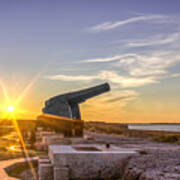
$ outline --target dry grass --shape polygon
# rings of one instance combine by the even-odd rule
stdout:
[[[115,124],[101,123],[87,122],[89,123],[85,123],[85,129],[89,131],[99,133],[114,134],[126,137],[144,138],[158,142],[179,143],[178,144],[180,143],[180,133],[176,132],[157,131],[141,130],[129,130],[125,125],[121,124]]]
[[[153,138],[154,141],[159,142],[175,143],[179,143],[180,141],[180,135],[160,135],[162,136],[157,136]]]

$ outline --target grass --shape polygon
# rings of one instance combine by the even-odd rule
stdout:
[[[7,147],[13,146],[11,145],[19,146],[21,145],[16,142],[16,141],[4,139],[2,138],[0,138],[0,161],[5,160],[13,159],[17,158],[24,157],[23,153],[21,152],[9,151],[8,152]],[[37,150],[31,148],[30,150],[30,148],[28,149],[29,155],[30,157],[34,157],[40,155],[42,155],[46,152],[41,151],[37,151]]]
[[[122,126],[122,127],[112,125],[104,124],[99,124],[101,123],[97,124],[85,123],[85,129],[86,129],[92,132],[104,133],[109,134],[116,134],[120,135],[125,134],[123,133],[127,130],[126,128]]]
[[[145,150],[142,150],[138,151],[141,155],[147,155],[149,153]]]
[[[23,162],[21,163],[17,163],[11,167],[7,168],[6,171],[8,175],[12,177],[19,178],[21,179],[21,176],[23,172],[30,170],[29,166],[27,162]],[[35,169],[37,169],[37,159],[36,161],[32,161],[32,164]],[[30,171],[29,173],[31,173]]]
[[[106,123],[100,123],[86,122],[85,125],[85,129],[89,131],[99,133],[114,134],[126,137],[130,137],[147,139],[152,140],[157,142],[174,143],[180,144],[180,133],[176,132],[157,131],[143,130],[131,130],[122,125],[120,125],[114,124],[114,125]]]
[[[15,144],[15,142],[11,140],[8,141],[1,138],[0,139],[0,160],[5,160],[17,158],[22,157],[22,154],[18,152],[14,152],[12,151],[13,152],[7,151],[7,150],[6,148],[10,146]]]
[[[24,156],[22,152],[10,152],[6,150],[7,151],[1,150],[0,151],[0,161],[6,160],[19,158],[24,157]],[[46,153],[41,151],[37,151],[31,150],[30,151],[28,150],[29,153],[28,153],[30,157],[35,157],[41,155],[45,155]]]
[[[168,135],[170,136],[166,135],[160,135],[162,136],[157,136],[153,138],[154,141],[159,142],[174,143],[179,143],[180,141],[180,135]]]

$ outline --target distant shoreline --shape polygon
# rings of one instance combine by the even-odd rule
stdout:
[[[128,129],[131,130],[139,130],[154,131],[158,131],[173,132],[180,132],[180,124],[130,124],[132,125],[128,125]]]

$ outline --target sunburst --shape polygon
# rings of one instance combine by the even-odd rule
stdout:
[[[29,159],[30,157],[27,148],[20,130],[18,126],[16,115],[17,113],[22,112],[26,112],[28,111],[24,111],[21,107],[20,109],[19,106],[20,103],[23,99],[26,94],[32,87],[35,82],[39,77],[40,73],[39,73],[26,87],[19,97],[14,101],[11,100],[9,96],[5,86],[4,83],[0,82],[0,85],[2,89],[3,94],[5,98],[5,103],[2,105],[1,103],[0,108],[3,113],[2,118],[3,121],[6,118],[8,118],[12,120],[14,126],[19,138],[21,145],[23,149],[23,153],[24,153],[26,159]],[[31,170],[32,175],[35,180],[37,179],[35,170],[31,161],[28,161],[29,166]]]
[[[8,106],[7,109],[8,112],[11,113],[15,111],[15,110],[14,106]]]

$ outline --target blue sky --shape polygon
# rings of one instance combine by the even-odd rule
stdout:
[[[180,41],[180,2],[175,0],[144,1],[140,0],[128,1],[103,0],[49,1],[0,1],[0,75],[1,79],[6,85],[11,97],[16,97],[37,74],[40,73],[37,80],[24,98],[23,106],[31,110],[32,106],[36,114],[40,113],[43,101],[49,97],[60,93],[75,90],[108,81],[112,88],[111,93],[88,102],[82,106],[84,118],[90,120],[96,120],[134,122],[144,122],[156,121],[175,122],[179,121],[180,115],[178,108],[179,95],[180,63],[179,45]],[[106,119],[102,119],[103,109],[101,104],[106,102],[108,114]],[[13,90],[15,85],[18,90]],[[32,96],[34,100],[29,100]]]

